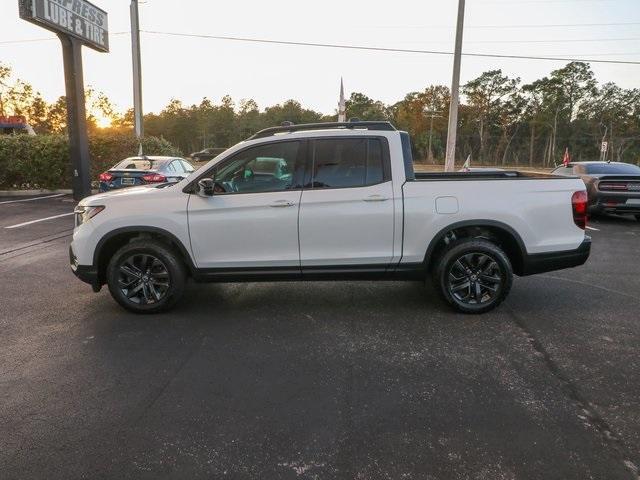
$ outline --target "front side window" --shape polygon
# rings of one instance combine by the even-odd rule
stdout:
[[[343,139],[322,139],[314,141],[312,145],[312,157],[310,179],[306,186],[316,189],[327,188],[361,187],[381,183],[384,177],[382,145],[380,139],[362,138],[345,138]]]
[[[239,153],[224,162],[217,170],[215,174],[216,184],[222,187],[225,193],[240,193],[267,192],[288,190],[297,187],[294,183],[294,173],[301,167],[298,156],[301,150],[299,141],[290,141],[266,144],[250,148]]]

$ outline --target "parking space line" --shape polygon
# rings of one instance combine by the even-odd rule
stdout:
[[[4,204],[15,203],[32,201],[50,198],[58,197],[66,195],[65,193],[59,193],[61,194],[57,194],[45,196],[26,199],[15,200],[5,201],[0,202],[0,204]]]
[[[43,218],[26,222],[10,226],[4,227],[6,229],[11,229],[20,227],[40,222],[72,215],[74,214],[74,212],[70,212],[68,213],[62,214]]]
[[[586,226],[586,229],[594,231],[600,231],[600,229],[594,227],[588,226]]]

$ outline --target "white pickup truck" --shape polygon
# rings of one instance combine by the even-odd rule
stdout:
[[[587,199],[584,184],[579,178],[500,171],[488,172],[414,173],[408,135],[386,122],[354,122],[280,126],[267,129],[227,150],[179,183],[131,188],[87,197],[76,206],[76,223],[70,250],[71,269],[97,292],[105,282],[116,302],[133,312],[157,312],[173,306],[182,294],[187,280],[227,282],[249,281],[382,279],[423,280],[431,274],[436,288],[446,301],[462,313],[481,313],[494,308],[506,297],[512,285],[513,274],[526,275],[582,265],[590,254],[590,239],[585,233]]]

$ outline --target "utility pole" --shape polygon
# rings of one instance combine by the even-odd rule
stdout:
[[[440,118],[442,112],[431,110],[425,110],[424,112],[426,116],[430,117],[430,124],[428,140],[428,147],[427,159],[430,163],[433,161],[432,148],[432,144],[433,124],[434,118]]]
[[[138,4],[138,0],[131,0],[130,9],[131,28],[132,50],[133,78],[134,121],[134,131],[139,143],[139,155],[143,156],[142,139],[144,134],[143,125],[142,94],[141,64]]]
[[[464,18],[465,0],[459,0],[456,31],[454,59],[451,91],[451,95],[449,116],[445,166],[445,171],[454,171],[457,130],[458,111],[459,101],[459,87],[462,45]]]

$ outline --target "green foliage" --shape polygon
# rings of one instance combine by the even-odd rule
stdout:
[[[65,135],[51,134],[38,136],[16,135],[0,135],[0,188],[49,189],[70,188],[71,180],[71,164],[69,156],[68,139]],[[137,154],[138,146],[136,138],[129,134],[109,132],[97,132],[89,137],[91,162],[91,178],[95,180],[98,174],[106,170],[122,159]],[[156,137],[146,137],[143,142],[143,151],[149,155],[181,155],[181,152],[164,139]]]
[[[486,71],[462,86],[463,95],[459,106],[456,159],[462,160],[471,154],[472,164],[550,166],[560,162],[566,147],[574,160],[599,159],[600,141],[607,140],[610,148],[606,159],[640,163],[640,89],[622,89],[611,83],[599,86],[588,63],[572,62],[527,85],[499,70]],[[261,109],[252,99],[236,101],[225,95],[218,103],[205,97],[199,104],[187,105],[174,98],[160,113],[149,113],[144,116],[145,135],[165,138],[187,155],[207,147],[225,148],[247,138],[259,130],[289,121],[297,124],[337,120],[337,112],[327,115],[303,107],[301,103],[293,99]],[[347,118],[366,120],[387,120],[412,135],[414,159],[436,164],[444,161],[449,109],[449,87],[433,84],[423,90],[409,93],[399,102],[389,105],[359,92],[352,92],[346,103]],[[28,83],[12,77],[11,69],[0,63],[0,112],[25,115],[38,134],[64,133],[66,129],[66,104],[64,96],[49,105]],[[96,138],[103,138],[107,131],[124,134],[133,130],[133,110],[118,114],[104,94],[87,87],[86,102],[89,132]],[[97,153],[94,160],[105,167],[111,160],[102,155]],[[130,153],[135,150],[130,144],[122,148]],[[105,120],[111,120],[111,127],[104,130]]]

